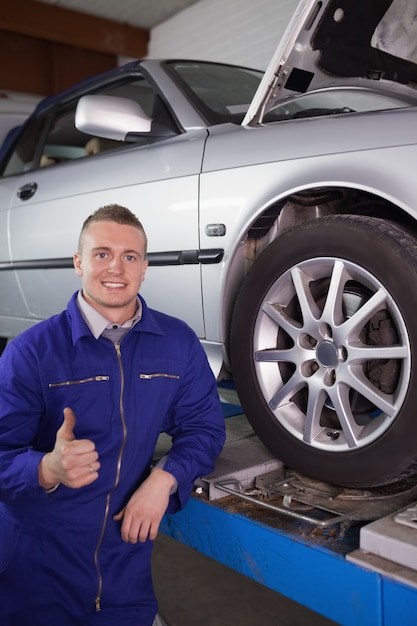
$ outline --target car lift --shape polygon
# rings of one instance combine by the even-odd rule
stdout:
[[[285,469],[280,461],[273,457],[256,436],[229,391],[218,387],[223,405],[232,409],[232,416],[226,418],[227,440],[213,473],[196,482],[194,492],[183,511],[164,517],[161,528],[162,532],[279,593],[344,626],[415,626],[417,622],[417,486],[414,480],[385,488],[362,490],[348,490],[305,478]],[[162,456],[169,449],[170,439],[162,434],[156,452]]]

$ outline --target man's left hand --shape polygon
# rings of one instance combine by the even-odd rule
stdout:
[[[121,535],[123,541],[134,544],[138,542],[145,542],[148,538],[153,541],[157,536],[160,523],[169,503],[169,497],[171,490],[175,483],[175,478],[169,473],[161,469],[155,469],[134,493],[124,508],[116,515],[112,518],[116,521],[122,520]]]

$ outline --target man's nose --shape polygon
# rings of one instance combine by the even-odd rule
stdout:
[[[113,274],[117,274],[122,273],[123,270],[122,261],[120,258],[114,257],[110,260],[108,267],[108,271],[112,273]]]

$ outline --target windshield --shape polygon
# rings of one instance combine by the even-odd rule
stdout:
[[[193,103],[205,119],[208,125],[230,122],[240,124],[250,104],[263,76],[263,72],[246,68],[229,65],[206,62],[184,61],[174,61],[164,64],[170,75]]]
[[[204,117],[208,125],[213,125],[230,122],[240,125],[246,113],[263,76],[263,72],[235,66],[208,62],[182,61],[166,62],[169,73]],[[405,102],[390,95],[362,88],[335,87],[290,97],[278,103],[264,117],[264,123],[305,117],[388,109],[407,106]]]
[[[264,117],[263,122],[267,122],[332,114],[351,113],[382,110],[405,107],[407,103],[389,95],[374,92],[366,89],[356,88],[346,88],[341,87],[320,90],[290,98],[278,104]]]

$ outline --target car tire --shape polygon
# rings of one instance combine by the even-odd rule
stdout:
[[[343,215],[320,218],[286,230],[258,258],[249,273],[237,300],[232,322],[230,346],[233,377],[245,414],[258,437],[285,465],[299,473],[323,481],[349,487],[367,487],[393,483],[417,470],[417,342],[417,242],[410,233],[393,223],[366,216]]]

